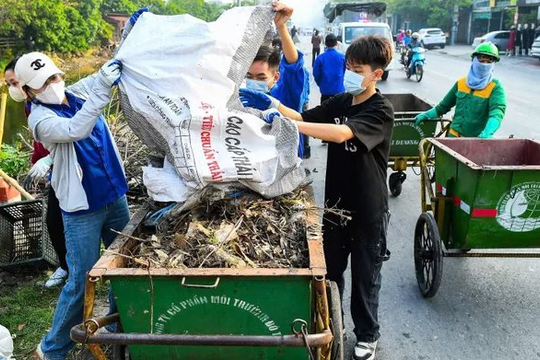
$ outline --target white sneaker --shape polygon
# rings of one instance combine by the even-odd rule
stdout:
[[[44,287],[48,289],[56,287],[63,285],[68,276],[68,272],[59,267],[56,270],[45,283]]]
[[[35,352],[34,353],[33,359],[36,360],[46,360],[48,359],[42,351],[41,348],[41,340],[37,347]]]
[[[377,345],[377,341],[373,342],[357,342],[356,347],[355,345],[353,356],[353,360],[371,360],[375,359],[375,353]]]

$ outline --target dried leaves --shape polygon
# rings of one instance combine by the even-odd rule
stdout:
[[[149,150],[131,130],[125,122],[115,121],[110,124],[111,130],[121,157],[123,162],[125,172],[129,188],[127,195],[129,206],[137,208],[145,202],[148,197],[142,181],[142,166],[148,166]]]
[[[306,220],[308,211],[319,211],[309,206],[304,190],[298,191],[272,199],[266,199],[254,193],[247,193],[238,198],[220,200],[200,205],[171,219],[166,219],[158,228],[158,233],[147,237],[139,243],[132,253],[132,260],[130,266],[139,267],[194,268],[202,267],[215,268],[307,268],[309,264],[306,236]]]

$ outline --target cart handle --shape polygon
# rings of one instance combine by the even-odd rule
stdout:
[[[148,345],[165,345],[228,346],[249,346],[264,347],[269,346],[278,347],[282,346],[293,347],[305,347],[307,341],[311,347],[321,347],[330,344],[333,338],[331,331],[328,329],[316,334],[307,334],[305,337],[300,335],[265,336],[243,335],[192,335],[168,334],[115,333],[105,334],[88,334],[83,324],[79,324],[71,329],[71,339],[79,343],[94,344]],[[102,322],[99,318],[95,321]]]
[[[186,284],[186,277],[183,277],[182,280],[181,284],[183,287],[194,288],[204,288],[208,289],[215,288],[219,285],[220,279],[218,276],[213,284]]]

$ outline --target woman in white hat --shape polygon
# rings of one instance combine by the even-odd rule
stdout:
[[[22,56],[17,62],[15,72],[25,93],[32,102],[32,108],[28,121],[35,139],[41,142],[49,151],[54,164],[52,172],[51,184],[59,201],[64,224],[67,254],[66,258],[69,269],[69,277],[61,292],[54,315],[51,329],[38,346],[35,356],[41,359],[64,359],[74,344],[69,335],[72,327],[82,321],[85,277],[99,257],[101,240],[107,248],[116,236],[110,229],[121,231],[130,219],[125,195],[128,188],[119,154],[102,112],[110,101],[111,87],[120,81],[121,65],[117,60],[108,61],[98,73],[88,77],[69,87],[65,87],[63,73],[48,56],[37,51]],[[110,295],[111,307],[115,303]]]

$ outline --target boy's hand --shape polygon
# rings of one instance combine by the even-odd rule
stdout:
[[[241,101],[244,107],[248,107],[255,108],[262,111],[273,108],[276,109],[279,107],[280,103],[277,99],[258,91],[250,90],[252,89],[241,88],[239,92]]]
[[[274,21],[276,28],[278,28],[282,26],[286,26],[287,21],[290,19],[293,13],[293,8],[285,4],[279,2],[279,0],[274,0],[273,3],[273,7],[276,12],[274,19]]]
[[[262,117],[265,122],[269,124],[272,124],[274,120],[275,117],[282,117],[282,114],[278,111],[275,109],[271,108],[262,112]]]

